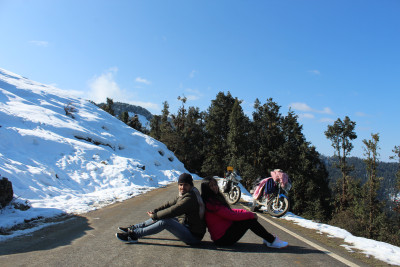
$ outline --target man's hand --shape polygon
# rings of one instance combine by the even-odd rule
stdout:
[[[150,218],[154,220],[154,213],[152,211],[148,211],[147,213]]]

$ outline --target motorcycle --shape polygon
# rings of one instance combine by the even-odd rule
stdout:
[[[239,186],[238,185],[242,178],[240,176],[233,168],[234,167],[227,167],[227,172],[224,178],[217,177],[213,177],[217,180],[220,191],[223,193],[228,203],[232,205],[236,203],[240,200],[241,196],[241,190]]]
[[[284,173],[280,170],[275,170],[271,173],[272,177],[266,178],[257,183],[251,192],[253,195],[253,201],[251,211],[255,212],[259,210],[264,206],[268,214],[275,217],[281,217],[287,213],[290,207],[289,200],[287,196],[290,189],[292,185],[290,180],[286,173]]]

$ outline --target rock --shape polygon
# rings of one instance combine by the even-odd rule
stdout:
[[[9,179],[4,177],[0,180],[0,208],[2,208],[9,204],[13,198],[13,190],[11,181],[7,180]]]

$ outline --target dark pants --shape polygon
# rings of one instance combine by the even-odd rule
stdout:
[[[248,229],[249,229],[257,235],[264,239],[268,242],[272,243],[276,238],[271,234],[255,219],[248,219],[250,220],[234,221],[233,223],[227,230],[223,236],[219,239],[213,242],[217,245],[225,246],[232,245],[241,239]]]

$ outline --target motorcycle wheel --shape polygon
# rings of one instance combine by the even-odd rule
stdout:
[[[241,191],[239,187],[235,185],[233,186],[232,186],[230,191],[229,192],[225,194],[227,202],[231,205],[235,204],[240,200],[241,196]]]
[[[274,197],[268,202],[267,206],[267,210],[270,215],[276,217],[280,217],[286,214],[289,209],[289,202],[287,198],[283,197],[278,197],[280,198]]]

